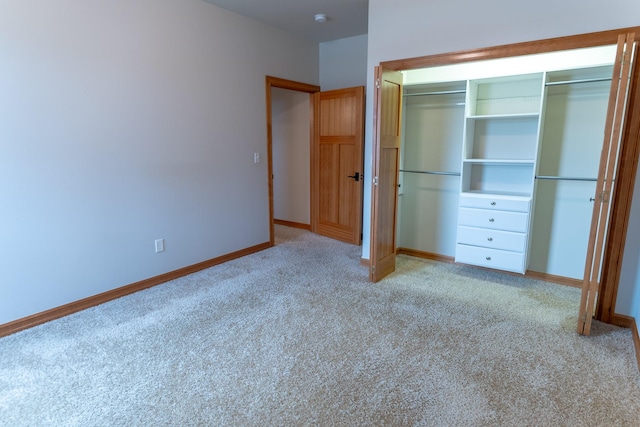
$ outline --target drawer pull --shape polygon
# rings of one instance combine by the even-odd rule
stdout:
[[[490,218],[489,221],[490,222],[494,222],[495,221],[494,218]]]
[[[493,238],[491,237],[490,236],[487,240],[491,242],[492,240],[493,242]]]
[[[491,259],[490,255],[489,257],[488,255],[486,258],[487,261],[490,261]]]
[[[495,206],[496,204],[495,200],[494,202],[491,202],[491,206]]]

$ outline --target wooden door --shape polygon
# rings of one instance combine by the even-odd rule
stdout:
[[[374,117],[372,197],[371,239],[370,246],[370,280],[376,282],[395,270],[396,244],[396,224],[399,172],[402,105],[402,86],[403,78],[401,72],[389,71],[377,66],[376,71],[376,85],[374,99],[375,112]]]
[[[351,88],[315,93],[316,107],[314,149],[314,178],[312,230],[318,234],[357,245],[361,244],[362,204],[362,187],[364,128],[364,87]]]
[[[632,67],[635,33],[621,34],[618,38],[617,51],[613,73],[605,129],[605,133],[599,168],[589,240],[578,322],[577,333],[584,335],[589,335],[597,296],[600,288],[603,255],[606,250],[607,238],[611,212],[611,202],[613,198],[619,154],[621,150],[622,132],[625,114],[627,112],[629,80]]]

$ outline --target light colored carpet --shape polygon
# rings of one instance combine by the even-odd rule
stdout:
[[[579,294],[577,289],[462,266],[398,257],[398,272],[378,284],[367,283],[366,269],[359,264],[360,249],[299,230],[278,227],[277,247],[0,339],[0,426],[381,426],[640,426],[640,383],[630,331],[596,323],[591,338],[575,334]]]

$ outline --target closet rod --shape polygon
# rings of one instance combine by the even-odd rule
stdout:
[[[401,168],[400,172],[412,173],[427,174],[433,175],[454,176],[460,176],[460,172],[453,172],[433,171],[426,171],[406,170],[402,170]]]
[[[412,96],[433,95],[437,95],[458,94],[465,94],[466,90],[462,89],[462,90],[439,91],[428,92],[412,93],[405,93],[404,95],[405,97]]]
[[[550,86],[563,85],[569,84],[586,83],[594,82],[611,81],[611,77],[606,77],[604,78],[595,78],[587,79],[569,80],[565,81],[549,82],[546,83],[546,86]]]
[[[417,107],[430,108],[460,106],[464,106],[466,102],[451,102],[431,103],[427,103],[421,102],[423,103],[411,103],[410,106],[413,107]]]
[[[549,180],[556,180],[577,181],[590,181],[597,182],[597,178],[572,177],[550,176],[535,176],[536,179]]]

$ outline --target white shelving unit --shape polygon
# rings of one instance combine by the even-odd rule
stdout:
[[[468,80],[461,169],[461,181],[455,261],[464,263],[522,273],[527,269],[530,232],[541,131],[545,73],[536,73],[523,75],[473,80]]]

